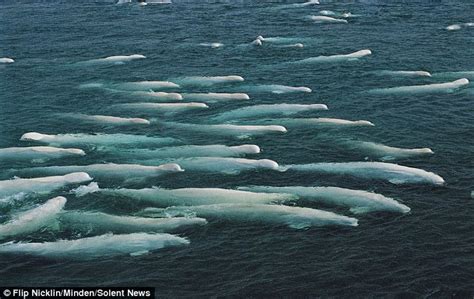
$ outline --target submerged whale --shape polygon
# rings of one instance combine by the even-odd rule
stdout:
[[[29,132],[22,135],[20,139],[22,141],[33,141],[47,144],[70,145],[97,145],[108,146],[115,145],[113,146],[122,145],[140,145],[144,144],[149,145],[167,145],[179,143],[179,140],[169,137],[154,137],[142,135],[118,134],[84,134],[80,133],[74,134],[58,134],[56,135],[44,134],[36,132]]]
[[[344,19],[339,19],[331,17],[325,16],[310,16],[309,18],[317,23],[348,23],[348,21]]]
[[[357,120],[355,121],[342,119],[332,118],[278,118],[274,119],[262,119],[258,121],[263,124],[274,123],[279,123],[289,128],[294,127],[305,127],[305,128],[317,126],[334,127],[360,126],[375,126],[372,122],[365,120]]]
[[[24,254],[48,257],[52,258],[89,259],[101,258],[110,256],[125,255],[139,255],[147,253],[152,250],[155,250],[167,247],[187,245],[190,243],[187,239],[173,235],[163,233],[157,234],[137,233],[118,235],[109,234],[73,240],[61,240],[52,242],[36,243],[13,243],[11,242],[0,245],[0,253]]]
[[[209,103],[221,101],[236,100],[249,100],[250,98],[247,94],[243,93],[185,93],[187,94],[183,94],[185,100],[197,100],[205,102],[211,102]]]
[[[361,190],[357,190],[335,187],[305,187],[299,186],[283,187],[261,186],[251,186],[247,187],[240,187],[237,189],[258,192],[285,193],[297,195],[300,199],[304,199],[330,205],[349,207],[352,213],[358,214],[379,211],[384,211],[402,213],[408,213],[411,209],[405,205],[400,203],[393,199],[379,194]]]
[[[307,93],[311,93],[312,91],[310,88],[302,86],[300,87],[287,86],[283,85],[272,84],[268,85],[257,85],[243,86],[242,89],[248,90],[252,92],[269,92],[277,94],[292,93],[302,92]]]
[[[114,155],[120,155],[126,158],[134,157],[140,159],[150,159],[173,158],[198,157],[240,157],[249,154],[256,154],[260,153],[260,148],[256,145],[247,144],[236,146],[216,145],[188,145],[172,147],[167,147],[149,150],[150,149],[137,149],[123,150],[119,152],[115,152]]]
[[[78,113],[64,113],[60,115],[65,117],[93,123],[100,124],[117,126],[128,125],[149,125],[150,121],[146,119],[140,118],[127,118],[111,116],[99,115],[90,115]]]
[[[293,200],[297,199],[296,195],[284,193],[259,193],[246,191],[215,188],[189,188],[173,189],[151,188],[143,189],[101,189],[100,192],[106,195],[115,196],[122,196],[145,202],[159,207],[178,206],[189,206],[227,203],[252,204],[266,204],[274,202]]]
[[[457,80],[451,82],[422,85],[404,86],[387,88],[373,89],[369,92],[373,94],[383,94],[381,95],[390,94],[398,94],[425,93],[448,92],[453,92],[453,91],[469,84],[469,80],[465,78]]]
[[[313,226],[358,226],[358,219],[340,215],[330,212],[314,209],[281,205],[255,204],[215,204],[213,205],[205,205],[182,207],[172,207],[165,209],[165,213],[172,215],[189,214],[195,214],[201,217],[225,219],[226,220],[246,222],[248,221],[273,224],[282,225],[286,225],[295,229],[304,229]]]
[[[257,105],[240,108],[222,113],[212,119],[219,121],[225,121],[234,119],[245,118],[259,117],[269,115],[290,115],[295,114],[306,111],[322,110],[326,110],[329,108],[324,104],[306,104],[308,105],[300,104],[269,104],[265,105]]]
[[[131,216],[121,216],[108,214],[100,212],[66,211],[59,216],[59,220],[62,226],[70,229],[86,231],[89,233],[99,234],[106,233],[124,233],[147,232],[173,232],[186,227],[198,225],[203,225],[207,224],[206,219],[194,217],[189,218],[185,217],[157,218],[147,218]]]
[[[173,82],[167,81],[140,81],[136,82],[129,82],[121,83],[117,85],[120,89],[136,91],[147,91],[159,89],[165,89],[180,88],[180,85],[177,84]]]
[[[355,60],[372,54],[371,50],[367,49],[363,49],[365,50],[359,50],[359,51],[348,54],[343,54],[327,56],[322,56],[312,57],[304,59],[291,62],[289,63],[301,64],[320,63],[341,62]]]
[[[183,170],[178,164],[172,163],[155,166],[148,166],[136,164],[118,164],[109,163],[105,164],[78,165],[62,166],[35,167],[16,170],[21,173],[48,174],[59,175],[74,172],[86,172],[98,179],[119,179],[130,180],[134,179],[160,176],[169,173],[182,172]]]
[[[0,161],[19,161],[32,160],[36,162],[67,157],[78,156],[84,156],[85,154],[84,150],[73,148],[61,148],[46,146],[34,146],[30,147],[16,147],[4,148],[0,149]]]
[[[280,171],[281,169],[276,161],[265,159],[258,159],[260,160],[252,159],[236,158],[220,157],[195,157],[191,158],[182,158],[162,160],[150,160],[140,161],[142,164],[153,165],[161,163],[178,163],[187,171],[217,172],[233,175],[245,171],[261,169],[267,169]]]
[[[215,84],[233,83],[238,82],[243,82],[244,78],[240,76],[236,75],[228,75],[226,76],[192,76],[173,79],[173,81],[177,82],[182,85],[198,85],[207,86]]]
[[[374,72],[374,74],[386,76],[390,76],[411,77],[430,77],[432,76],[431,73],[430,73],[426,71],[397,71],[385,70],[381,70],[383,71],[378,71]]]
[[[0,239],[13,236],[32,233],[51,225],[54,224],[58,214],[63,208],[66,202],[66,198],[62,197],[56,197],[49,200],[45,203],[39,206],[13,216],[11,220],[5,223],[0,225]]]
[[[277,125],[242,125],[220,124],[213,125],[197,124],[191,124],[171,122],[167,122],[166,125],[176,128],[199,132],[216,135],[235,136],[239,138],[243,138],[251,136],[262,135],[269,133],[286,133],[287,131],[285,127]]]
[[[20,193],[24,194],[37,193],[49,193],[53,191],[64,187],[70,184],[77,184],[91,181],[92,179],[86,172],[75,172],[60,176],[54,176],[34,178],[27,179],[19,178],[10,180],[0,181],[0,198],[3,198],[15,195]]]
[[[312,172],[346,175],[369,179],[376,179],[389,181],[390,183],[397,184],[421,183],[437,185],[444,185],[445,183],[444,179],[440,176],[434,173],[426,171],[421,169],[389,163],[379,162],[345,162],[341,163],[320,163],[293,165],[289,165],[288,169],[297,171]]]
[[[128,103],[113,105],[116,107],[139,110],[143,111],[156,112],[172,113],[181,112],[188,110],[205,109],[209,108],[209,106],[203,103],[192,102],[186,103],[152,103],[144,102],[142,103]]]
[[[95,59],[79,62],[76,64],[80,65],[84,65],[103,64],[121,64],[134,60],[140,59],[144,59],[147,57],[146,56],[139,54],[134,54],[132,55],[125,55],[111,56],[103,58]]]
[[[347,143],[349,147],[359,150],[361,150],[365,153],[382,160],[391,160],[407,158],[415,156],[424,155],[430,155],[434,153],[430,148],[415,148],[411,149],[394,147],[372,142],[356,141],[351,141]]]

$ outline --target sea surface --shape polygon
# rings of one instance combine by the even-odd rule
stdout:
[[[328,227],[297,229],[277,224],[209,218],[206,226],[189,227],[178,234],[191,242],[186,246],[165,248],[140,256],[104,256],[98,259],[53,258],[12,253],[0,253],[0,286],[153,286],[160,297],[246,296],[321,297],[388,297],[403,296],[431,298],[445,297],[472,298],[474,291],[474,181],[474,95],[472,84],[447,92],[391,94],[370,94],[371,89],[448,82],[465,77],[474,80],[474,27],[464,26],[459,30],[445,30],[448,25],[474,22],[474,1],[324,1],[320,4],[301,7],[284,6],[295,2],[249,1],[176,1],[169,5],[117,5],[109,1],[0,1],[0,57],[14,58],[13,64],[0,64],[0,148],[38,144],[18,140],[26,131],[53,134],[80,133],[124,133],[178,138],[185,144],[258,144],[263,152],[246,158],[271,159],[282,165],[327,162],[379,161],[363,150],[342,146],[340,141],[359,140],[406,148],[430,147],[435,154],[404,158],[386,162],[423,169],[441,175],[447,183],[443,186],[424,184],[393,184],[385,180],[360,178],[344,175],[292,171],[282,172],[263,169],[236,174],[185,171],[131,184],[128,188],[162,187],[167,188],[203,187],[230,188],[252,185],[281,186],[335,186],[376,192],[395,199],[412,208],[407,214],[380,212],[353,215],[344,207],[323,206],[310,202],[296,202],[300,206],[323,209],[358,218],[358,227]],[[282,134],[268,134],[242,139],[212,134],[201,134],[164,126],[164,122],[208,124],[216,114],[250,105],[279,103],[302,104],[325,103],[330,110],[306,112],[283,117],[323,117],[371,121],[375,127],[299,127]],[[252,100],[208,103],[209,108],[174,114],[165,114],[115,108],[114,104],[140,101],[130,94],[80,86],[91,83],[101,83],[108,86],[130,81],[165,80],[187,76],[241,75],[245,82],[207,86],[184,86],[175,92],[247,92]],[[133,215],[150,205],[132,200],[97,193],[78,198],[66,188],[51,194],[41,194],[0,207],[0,222],[7,222],[15,212],[29,209],[57,195],[67,196],[66,210],[99,211],[120,215]],[[114,154],[119,148],[104,152],[98,147],[85,148],[87,156],[48,161],[14,164],[7,162],[0,163],[0,180],[13,178],[16,169],[42,165],[83,165],[108,162],[125,163],[123,156]],[[113,126],[89,123],[66,117],[63,113],[82,113],[153,119],[149,126]],[[43,242],[89,237],[88,232],[78,232],[72,227],[61,231],[45,228],[31,234],[7,238],[1,241]],[[347,54],[369,48],[373,55],[334,63],[290,63],[297,60],[324,55]],[[285,93],[253,92],[244,87],[260,84],[275,84],[310,87],[313,93]],[[318,14],[321,9],[358,15],[341,24],[316,24],[307,17]],[[304,48],[286,47],[264,42],[261,47],[250,44],[259,35],[266,37],[290,37],[304,44]],[[110,56],[140,54],[147,57],[122,63],[90,64],[81,62]],[[431,72],[432,77],[380,76],[380,70],[422,70]],[[117,188],[123,185],[111,179],[98,182],[100,187]],[[445,74],[458,71],[471,71],[470,76]],[[223,43],[222,47],[212,48],[201,43]]]

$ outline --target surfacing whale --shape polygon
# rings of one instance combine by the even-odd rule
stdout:
[[[73,240],[61,240],[52,242],[36,243],[5,243],[0,245],[0,253],[24,254],[54,258],[63,258],[84,260],[102,258],[111,256],[130,255],[140,255],[148,253],[150,251],[168,247],[172,247],[186,245],[190,243],[187,239],[173,235],[163,233],[157,234],[137,233],[118,235],[109,234]]]
[[[188,188],[174,189],[152,188],[147,188],[143,189],[99,189],[102,194],[116,197],[121,196],[145,202],[157,207],[182,206],[189,206],[215,204],[229,203],[250,204],[265,204],[284,201],[288,201],[297,199],[296,195],[285,193],[260,193],[238,190],[214,188]]]
[[[237,189],[258,192],[287,193],[295,195],[302,199],[330,205],[349,207],[352,213],[357,214],[379,211],[384,211],[400,213],[408,213],[411,209],[405,205],[400,203],[392,198],[386,197],[380,194],[360,190],[356,190],[336,187],[310,187],[294,186],[284,187],[262,186],[250,186],[248,187],[240,187]]]
[[[371,50],[367,49],[363,50],[359,50],[359,51],[348,54],[343,54],[327,56],[322,56],[312,57],[304,59],[291,62],[289,63],[300,64],[322,63],[341,62],[350,61],[358,59],[372,54]]]
[[[323,110],[328,110],[328,107],[324,104],[269,104],[265,105],[260,105],[248,106],[225,112],[222,113],[213,118],[214,120],[219,121],[226,121],[234,119],[245,118],[259,117],[269,115],[290,115],[295,114],[306,111]]]
[[[225,76],[192,76],[184,77],[173,79],[173,81],[177,82],[182,85],[195,85],[208,86],[216,84],[234,83],[239,82],[243,82],[244,78],[240,76],[236,75],[229,75]]]
[[[75,172],[60,176],[55,176],[31,178],[29,179],[17,178],[10,180],[0,181],[0,198],[4,198],[16,195],[17,194],[27,194],[36,193],[45,194],[64,187],[71,184],[78,184],[87,182],[93,180],[86,172]]]
[[[370,156],[377,158],[384,161],[389,160],[401,159],[406,158],[423,155],[430,155],[434,153],[430,148],[415,148],[411,149],[394,147],[372,142],[358,141],[350,141],[346,143],[349,147],[359,151],[360,150],[366,153]]]
[[[285,127],[277,125],[242,125],[220,124],[213,125],[199,124],[193,124],[170,122],[166,122],[165,124],[171,127],[210,134],[216,135],[233,136],[240,138],[246,138],[250,136],[264,135],[270,133],[286,133],[287,131]]]
[[[4,58],[0,58],[0,63],[8,64],[16,62],[14,60],[14,59],[3,57]]]
[[[13,216],[12,219],[5,223],[0,225],[0,239],[26,234],[32,233],[54,224],[57,216],[63,208],[66,202],[66,198],[62,197],[56,197],[49,200],[43,204],[31,209]]]
[[[63,113],[59,115],[69,118],[80,120],[86,122],[113,126],[132,125],[149,125],[150,121],[146,119],[140,118],[126,118],[113,116],[97,115],[90,115],[78,113]]]
[[[289,86],[273,84],[268,84],[270,85],[256,85],[242,86],[241,89],[246,90],[253,92],[268,92],[276,94],[293,93],[302,92],[306,93],[310,93],[313,91],[308,87],[303,87],[305,86],[297,87]]]
[[[251,98],[245,93],[186,93],[184,94],[183,95],[185,100],[198,100],[200,101],[212,103],[221,101],[240,100],[248,100]]]
[[[184,103],[157,103],[141,102],[139,103],[127,103],[114,105],[114,107],[119,107],[119,108],[136,110],[152,112],[157,112],[172,113],[183,112],[188,110],[205,109],[209,108],[209,106],[203,103],[192,102]]]
[[[331,17],[325,16],[310,16],[309,18],[316,23],[348,23],[348,21],[344,19],[339,19]]]
[[[295,229],[303,229],[315,226],[358,226],[357,219],[321,210],[306,208],[281,205],[255,204],[215,204],[213,205],[206,205],[182,207],[172,207],[165,209],[165,213],[172,215],[191,214],[195,214],[201,217],[223,219],[232,221],[266,223],[270,224],[285,225]]]
[[[434,173],[426,171],[421,169],[389,163],[379,162],[344,162],[340,163],[320,163],[291,165],[287,166],[287,169],[306,172],[313,172],[334,174],[341,175],[348,175],[361,178],[379,180],[385,180],[394,184],[405,184],[416,183],[421,184],[444,185],[445,183],[444,179],[440,176]]]
[[[61,148],[46,146],[33,146],[29,147],[16,147],[4,148],[0,149],[0,162],[9,161],[27,161],[40,162],[52,159],[56,159],[60,158],[78,156],[84,156],[85,152],[81,149],[71,148]]]
[[[131,55],[125,55],[111,56],[103,58],[89,60],[76,63],[78,65],[84,65],[103,64],[123,64],[130,61],[140,59],[144,59],[147,57],[146,56],[139,54],[135,54]]]
[[[379,94],[383,95],[390,94],[416,94],[427,93],[448,92],[452,92],[456,90],[469,84],[469,79],[463,78],[451,82],[422,85],[404,86],[387,88],[373,89],[368,92],[375,94]]]
[[[262,119],[257,122],[264,124],[270,124],[277,123],[282,124],[286,127],[290,128],[295,127],[302,127],[306,128],[317,127],[347,127],[370,126],[375,126],[372,122],[365,120],[349,120],[333,118],[277,118],[273,119]]]

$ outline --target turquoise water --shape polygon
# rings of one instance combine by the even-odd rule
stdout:
[[[192,242],[187,246],[157,250],[147,255],[110,257],[84,261],[65,258],[57,259],[11,253],[0,255],[0,285],[63,286],[128,285],[157,287],[157,294],[165,296],[264,296],[388,296],[401,295],[446,297],[456,295],[467,298],[473,291],[474,272],[473,243],[473,202],[474,112],[472,83],[459,89],[435,93],[371,94],[370,89],[447,82],[462,78],[467,75],[449,75],[444,72],[474,71],[474,27],[464,27],[456,31],[444,30],[449,24],[473,22],[474,4],[469,1],[322,1],[322,5],[297,8],[280,8],[281,3],[252,1],[204,2],[176,0],[172,5],[115,5],[111,2],[33,1],[3,1],[0,5],[0,57],[12,57],[15,63],[0,65],[0,147],[39,145],[18,140],[23,134],[32,131],[48,134],[83,133],[122,133],[179,138],[182,144],[258,144],[263,153],[247,158],[272,159],[282,165],[327,162],[378,161],[365,150],[344,146],[347,141],[370,141],[403,148],[431,148],[435,154],[388,161],[433,172],[445,178],[446,185],[412,184],[395,185],[383,180],[372,180],[343,175],[293,171],[281,172],[263,169],[235,175],[187,171],[129,184],[128,188],[162,187],[167,188],[204,187],[229,188],[251,185],[286,186],[334,186],[372,191],[394,198],[411,208],[411,213],[399,214],[381,212],[353,215],[343,208],[301,201],[300,206],[325,209],[359,219],[359,227],[330,227],[296,230],[280,225],[209,218],[206,226],[188,228],[178,234]],[[163,122],[206,124],[217,114],[249,105],[278,103],[306,104],[325,103],[330,110],[308,112],[284,117],[323,117],[371,121],[374,127],[296,127],[283,134],[267,134],[243,140],[216,134],[197,133],[166,126]],[[208,86],[184,86],[175,92],[247,92],[252,100],[209,103],[210,108],[175,114],[161,114],[116,108],[111,105],[138,101],[134,95],[105,90],[80,88],[81,84],[100,83],[110,86],[128,81],[165,80],[186,76],[215,76],[240,74],[246,82]],[[98,194],[76,197],[66,188],[52,194],[36,196],[1,207],[1,221],[6,223],[15,212],[33,207],[56,195],[67,196],[66,210],[100,211],[120,215],[132,215],[149,206],[145,203]],[[83,165],[106,162],[127,163],[117,147],[105,152],[96,146],[86,146],[86,156],[54,160],[39,164],[4,161],[0,166],[2,181],[10,178],[23,168],[53,165]],[[61,113],[97,114],[155,119],[150,125],[117,127],[90,123],[65,117]],[[86,237],[94,235],[71,227],[58,231],[49,229],[3,240],[42,242]],[[349,11],[360,16],[348,19],[348,24],[315,24],[304,17],[318,14],[319,10]],[[347,54],[369,48],[373,54],[359,59],[335,63],[287,63],[321,55]],[[313,93],[278,94],[245,90],[246,85],[275,84],[310,87]],[[266,37],[292,37],[304,44],[303,48],[280,47],[269,42],[258,48],[249,44],[259,35]],[[83,64],[79,62],[110,56],[140,54],[147,58],[119,64]],[[422,70],[432,72],[432,77],[379,76],[375,72],[381,70]],[[123,182],[105,179],[98,182],[101,187],[115,188],[123,186]],[[199,44],[221,42],[223,47],[213,48]],[[236,121],[236,123],[257,123],[258,119]]]

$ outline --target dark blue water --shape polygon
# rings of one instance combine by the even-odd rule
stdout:
[[[394,185],[387,182],[312,173],[257,171],[238,175],[185,173],[161,177],[150,184],[168,188],[189,187],[213,187],[228,188],[246,185],[267,185],[336,186],[374,191],[397,199],[412,208],[409,214],[372,213],[358,216],[359,226],[355,228],[313,228],[306,230],[254,223],[230,222],[214,219],[205,227],[189,229],[181,234],[192,242],[189,246],[162,250],[138,257],[113,257],[90,261],[61,260],[12,254],[0,256],[0,285],[55,286],[154,286],[162,296],[254,296],[391,297],[399,295],[446,297],[451,296],[472,297],[474,290],[474,202],[469,195],[474,188],[474,98],[469,89],[449,93],[417,95],[372,95],[365,92],[376,88],[450,81],[442,78],[400,78],[375,76],[372,72],[378,70],[426,70],[433,73],[474,70],[474,31],[473,27],[451,32],[444,30],[447,25],[474,21],[474,3],[470,1],[324,1],[320,6],[295,9],[273,9],[281,3],[261,1],[177,1],[173,4],[142,7],[101,2],[73,1],[1,1],[0,6],[0,57],[13,57],[17,62],[0,66],[0,147],[25,146],[19,139],[23,133],[31,131],[53,134],[65,133],[118,132],[177,137],[190,144],[239,144],[243,142],[232,138],[184,133],[159,126],[114,128],[59,118],[56,113],[66,112],[145,117],[150,114],[111,109],[110,105],[130,101],[127,96],[77,88],[81,84],[95,82],[117,82],[166,79],[189,75],[242,75],[249,84],[279,84],[311,87],[313,94],[251,94],[252,103],[326,103],[330,110],[302,115],[370,120],[377,126],[340,129],[299,129],[280,135],[267,135],[244,141],[257,144],[264,150],[259,157],[273,159],[281,164],[327,162],[362,161],[367,154],[337,146],[337,141],[348,138],[409,148],[430,147],[436,154],[400,160],[396,163],[435,172],[446,180],[446,186],[412,185]],[[65,190],[57,193],[68,197],[67,209],[97,210],[121,214],[132,214],[147,206],[99,195],[76,198]],[[372,49],[373,55],[356,61],[332,64],[290,65],[281,63],[315,56],[351,53],[361,49]],[[304,49],[238,46],[250,43],[257,35],[307,38],[311,40]],[[167,116],[160,119],[205,124],[211,115],[250,104],[238,103],[213,104],[207,111]],[[314,24],[303,18],[323,9],[362,15],[346,24]],[[80,67],[77,62],[114,55],[128,55],[141,53],[148,58],[119,65]],[[117,161],[113,154],[105,155],[91,150],[85,158],[54,161],[48,165],[86,164]],[[81,237],[71,232],[55,233],[44,231],[25,237],[22,241],[49,241]],[[215,86],[184,91],[226,91],[231,87]],[[222,42],[224,46],[215,50],[198,45],[207,42]],[[1,180],[10,178],[6,171],[13,165],[0,165]],[[44,201],[49,195],[33,199],[23,207]],[[329,208],[339,213],[350,215],[345,209]],[[114,181],[103,182],[104,186],[118,186]],[[4,208],[2,218],[13,211]],[[307,202],[306,207],[319,207]]]

